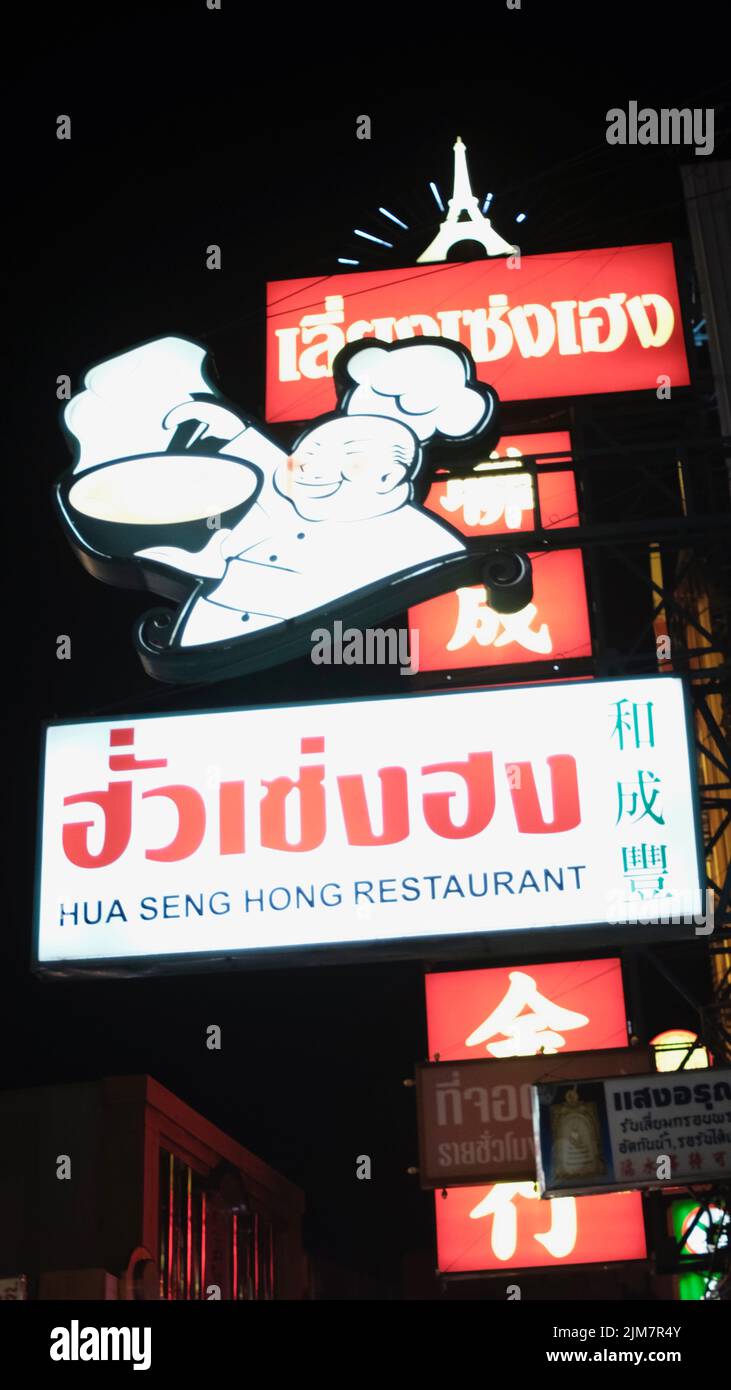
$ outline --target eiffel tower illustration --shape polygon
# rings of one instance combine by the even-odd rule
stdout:
[[[493,228],[489,219],[481,213],[476,196],[472,193],[466,161],[466,146],[458,135],[454,148],[454,178],[453,195],[449,202],[447,215],[434,239],[418,259],[418,263],[443,261],[453,246],[464,240],[472,240],[481,243],[488,256],[512,254],[517,249],[505,241]],[[460,221],[460,215],[465,212],[468,216]]]

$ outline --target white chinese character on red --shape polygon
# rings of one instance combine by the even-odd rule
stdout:
[[[514,1201],[518,1197],[528,1200],[540,1199],[535,1183],[529,1182],[495,1184],[488,1193],[469,1214],[472,1220],[492,1216],[491,1245],[494,1256],[503,1261],[511,1259],[517,1249],[518,1216]],[[577,1236],[577,1224],[576,1203],[573,1197],[548,1199],[544,1205],[550,1209],[551,1224],[547,1232],[533,1235],[533,1239],[542,1245],[554,1259],[564,1259],[573,1251]]]
[[[449,651],[458,650],[474,639],[482,646],[504,647],[512,642],[531,652],[546,655],[552,653],[552,639],[548,626],[545,622],[535,630],[531,625],[538,614],[535,603],[530,603],[514,614],[499,614],[487,605],[484,588],[463,588],[456,590],[459,606],[457,622],[453,633],[446,645]]]
[[[563,1032],[586,1026],[590,1020],[584,1015],[557,1005],[540,993],[534,978],[525,972],[514,970],[509,974],[510,984],[501,1002],[476,1030],[465,1039],[465,1046],[476,1046],[484,1042],[490,1055],[502,1058],[554,1053],[566,1044]],[[504,1034],[504,1040],[489,1041],[498,1034]],[[526,1007],[531,1012],[524,1014]]]

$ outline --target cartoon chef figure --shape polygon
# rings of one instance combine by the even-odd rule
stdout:
[[[446,440],[463,440],[483,433],[493,421],[496,401],[492,392],[474,382],[470,358],[459,346],[432,339],[418,339],[389,346],[367,341],[347,348],[336,365],[340,409],[314,422],[287,452],[236,411],[214,401],[195,399],[195,393],[184,389],[160,421],[168,439],[195,425],[196,450],[215,439],[216,458],[239,462],[262,481],[256,499],[233,527],[214,524],[212,536],[201,549],[160,543],[135,549],[134,559],[158,572],[189,576],[194,587],[175,624],[173,645],[191,647],[231,641],[317,610],[360,589],[433,564],[466,549],[462,537],[414,501],[414,483],[423,459],[422,445],[439,435]],[[121,377],[132,397],[138,388],[139,371]],[[137,447],[140,464],[154,455]]]

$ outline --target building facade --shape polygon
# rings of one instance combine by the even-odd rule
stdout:
[[[301,1298],[305,1295],[306,1275],[301,1236],[304,1201],[300,1190],[149,1076],[129,1076],[84,1083],[8,1092],[0,1096],[0,1127],[5,1134],[0,1185],[0,1275],[9,1278],[25,1275],[29,1296],[44,1299],[160,1298],[166,1300],[220,1299],[246,1301]]]

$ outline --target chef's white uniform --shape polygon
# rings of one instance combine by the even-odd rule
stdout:
[[[246,519],[255,535],[262,528],[269,533],[246,547],[236,556],[229,559],[222,580],[208,596],[194,601],[178,639],[184,647],[245,635],[318,608],[367,585],[465,549],[465,543],[416,506],[407,503],[393,512],[359,521],[310,522],[304,519],[285,501],[276,509],[276,526],[269,508],[255,507]]]

